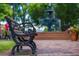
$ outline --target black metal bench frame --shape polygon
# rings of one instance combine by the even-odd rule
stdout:
[[[18,24],[16,22],[10,19],[10,17],[6,16],[5,17],[5,18],[7,22],[9,25],[9,30],[11,31],[11,35],[14,42],[16,43],[12,49],[11,54],[12,55],[16,55],[16,52],[20,52],[18,51],[22,50],[22,46],[29,46],[31,48],[33,56],[36,52],[36,45],[34,41],[33,40],[37,34],[36,35],[36,30],[32,24],[33,23],[29,23],[32,25],[33,29],[32,33],[26,32],[28,33],[18,34],[14,31],[14,28],[12,23],[14,23]],[[26,36],[30,37],[28,40],[26,40],[28,39],[23,37],[25,36],[26,38]],[[18,25],[19,27],[19,24]],[[17,38],[16,39],[16,37],[17,37]]]

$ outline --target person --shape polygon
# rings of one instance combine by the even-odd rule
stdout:
[[[9,24],[7,22],[4,26],[5,30],[5,39],[10,39],[9,32]]]

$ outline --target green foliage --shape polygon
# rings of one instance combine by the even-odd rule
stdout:
[[[78,33],[79,31],[79,26],[75,25],[73,27]]]
[[[22,16],[25,14],[26,10],[28,7],[26,4],[22,3],[18,3],[17,5],[16,3],[15,10],[17,13],[14,13],[17,15],[21,17]],[[21,5],[22,9],[21,11],[18,11],[18,9]]]
[[[78,9],[77,4],[73,3],[75,4],[69,3],[70,4],[64,3],[66,4],[56,4],[55,10],[56,12],[57,17],[59,17],[62,21],[62,25],[64,23],[68,24],[69,21],[71,24],[72,25],[76,24],[76,22],[79,16],[79,10],[78,12],[79,8]]]
[[[53,8],[54,7],[56,14],[56,16],[62,20],[61,23],[62,21],[62,26],[63,28],[63,24],[68,24],[70,21],[71,25],[77,24],[77,20],[79,17],[79,4],[75,3],[74,4],[72,3],[64,3],[66,4],[62,3],[61,4],[55,3],[57,4],[52,4]],[[45,11],[46,9],[47,11],[48,3],[37,3],[39,4],[35,3],[31,3],[28,5],[25,3],[18,3],[15,8],[17,12],[18,10],[19,5],[21,5],[23,9],[23,10],[18,12],[18,16],[23,17],[22,21],[23,19],[24,21],[25,15],[25,13],[28,8],[29,12],[29,13],[32,19],[38,24],[39,24],[39,20],[38,19],[43,17],[45,14],[46,16]],[[12,16],[13,12],[13,11],[10,4],[2,3],[4,4],[0,4],[0,19],[3,19],[5,15]],[[15,13],[16,15],[16,12]]]
[[[0,4],[0,19],[4,19],[4,17],[5,15],[12,16],[12,10],[10,5],[8,4],[2,3],[4,4]]]
[[[43,4],[39,3],[40,4],[32,4],[34,3],[30,4],[28,8],[29,8],[29,12],[32,18],[33,20],[34,18],[34,20],[38,25],[39,23],[38,19],[44,16],[44,12],[47,7],[46,8],[47,4]]]
[[[63,3],[61,4],[52,4],[53,8],[54,7],[56,14],[56,16],[62,20],[62,26],[64,23],[67,24],[70,22],[72,26],[73,25],[77,23],[77,19],[79,16],[79,7],[78,6],[79,4],[75,4],[74,2],[74,4],[70,3],[69,4],[65,3],[66,4]],[[39,23],[38,19],[44,16],[45,15],[45,11],[47,8],[48,4],[47,3],[41,4],[42,3],[36,4],[32,4],[34,3],[28,5],[30,6],[27,8],[29,8],[29,12],[33,20],[34,18],[35,22]]]
[[[46,27],[44,30],[44,32],[48,32],[48,28]]]

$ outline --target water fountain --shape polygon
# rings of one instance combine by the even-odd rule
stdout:
[[[48,27],[48,31],[53,31],[54,32],[61,31],[61,20],[55,17],[55,11],[53,7],[52,9],[52,4],[48,4],[48,7],[46,11],[45,9],[45,13],[47,16],[43,19],[42,20],[42,25],[47,26]]]

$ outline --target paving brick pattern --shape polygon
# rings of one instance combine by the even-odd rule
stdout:
[[[79,54],[79,41],[75,41],[65,40],[37,40],[36,42],[38,50],[37,51],[37,55],[42,56],[78,56]]]
[[[37,54],[36,52],[37,56],[79,56],[79,41],[63,40],[35,40],[37,47]],[[1,54],[0,55],[9,55],[11,53],[7,51],[7,53]],[[28,53],[26,52],[30,52],[30,49],[29,51],[25,51],[21,53],[26,53],[25,55],[27,55],[27,53],[29,55]],[[25,49],[27,49],[27,47],[22,47]]]

